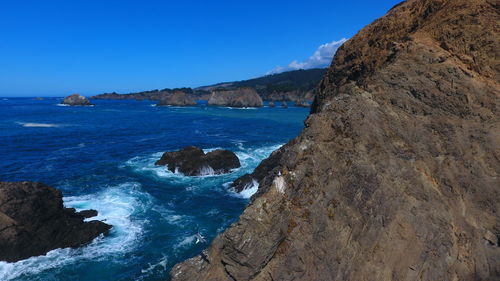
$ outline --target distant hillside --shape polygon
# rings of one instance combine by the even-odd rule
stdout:
[[[102,94],[91,97],[93,99],[124,99],[147,100],[160,100],[162,96],[169,95],[175,91],[182,91],[201,99],[206,99],[212,89],[233,89],[241,87],[250,87],[255,89],[264,100],[290,100],[295,101],[304,99],[311,100],[314,98],[314,90],[326,72],[326,69],[310,69],[306,70],[299,70],[280,73],[242,81],[226,82],[200,87],[194,89],[188,88],[163,89],[158,91],[158,89],[133,93],[121,94],[115,92]]]
[[[310,69],[306,70],[298,70],[280,73],[247,80],[232,82],[228,82],[196,88],[195,91],[209,91],[216,88],[227,88],[250,87],[254,88],[264,100],[292,100],[304,98],[310,99],[314,96],[312,92],[321,80],[326,72],[326,69]]]

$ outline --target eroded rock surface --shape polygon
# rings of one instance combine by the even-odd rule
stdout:
[[[162,155],[161,159],[156,162],[155,165],[165,166],[172,172],[179,172],[187,176],[198,176],[218,174],[228,173],[233,169],[240,167],[240,162],[237,156],[232,152],[228,150],[222,150],[218,149],[205,154],[203,150],[197,147],[189,146],[181,150],[170,152],[166,152]]]
[[[273,165],[263,169],[259,190],[237,222],[217,237],[203,253],[175,266],[171,273],[173,280],[254,280],[258,281],[325,280],[500,280],[500,248],[498,243],[500,232],[500,134],[499,102],[500,98],[499,2],[486,0],[409,0],[396,6],[385,16],[366,27],[339,49],[329,70],[318,88],[318,93],[303,132],[295,139],[274,153]]]
[[[180,91],[177,91],[167,96],[163,97],[157,105],[160,106],[164,106],[168,105],[173,106],[196,106],[197,104],[195,100],[195,99],[188,95],[184,92]]]
[[[40,183],[28,182],[0,182],[0,261],[14,262],[34,256],[43,255],[50,251],[58,248],[77,247],[85,244],[109,230],[111,226],[100,221],[92,221],[84,222],[84,218],[98,215],[95,210],[77,213],[71,208],[64,208],[61,191]]]
[[[213,90],[209,100],[208,101],[209,105],[219,106],[240,107],[263,107],[263,102],[261,98],[253,88],[245,87],[233,90],[228,90],[224,89],[218,90]]]
[[[65,97],[62,103],[60,104],[63,104],[73,106],[88,106],[92,105],[88,99],[81,95],[77,94],[72,94],[72,95]]]

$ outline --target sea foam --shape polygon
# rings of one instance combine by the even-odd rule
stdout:
[[[140,184],[131,182],[107,188],[95,194],[80,196],[71,196],[64,199],[65,206],[74,208],[78,210],[87,209],[95,209],[99,212],[97,217],[89,218],[100,220],[112,225],[109,235],[96,238],[88,245],[78,248],[57,249],[49,252],[44,256],[33,257],[13,263],[0,262],[0,280],[11,280],[26,275],[35,275],[46,270],[61,268],[69,264],[79,263],[85,260],[99,261],[104,260],[113,260],[119,263],[124,253],[129,252],[134,249],[141,237],[145,221],[136,220],[132,218],[134,214],[144,212],[152,203],[148,194],[140,190]]]

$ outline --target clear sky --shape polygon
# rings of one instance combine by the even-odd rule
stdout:
[[[253,78],[287,66],[293,61],[304,62],[323,44],[351,37],[360,29],[385,13],[401,0],[299,1],[237,1],[165,1],[60,0],[54,1],[0,0],[0,96],[62,96],[75,92],[88,95],[114,91],[122,93],[144,90],[189,86],[194,87],[221,82]]]

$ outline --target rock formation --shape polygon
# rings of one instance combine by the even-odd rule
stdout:
[[[157,105],[160,106],[170,105],[171,106],[194,106],[197,104],[195,100],[195,99],[188,95],[184,92],[180,91],[177,91],[167,96],[163,97]]]
[[[218,90],[213,90],[210,98],[208,101],[209,105],[221,106],[240,107],[262,107],[263,103],[261,98],[256,91],[252,88],[244,87],[246,88],[240,88],[233,90],[220,89]]]
[[[268,107],[274,108],[275,106],[275,105],[274,101],[270,101],[268,105],[270,106]]]
[[[281,103],[281,107],[284,108],[288,108],[288,105],[286,101],[282,101]]]
[[[300,100],[295,102],[295,107],[310,107],[310,105],[307,101],[303,100]]]
[[[215,238],[210,247],[197,256],[175,266],[171,272],[172,280],[259,280],[500,280],[500,149],[500,91],[499,4],[490,0],[408,0],[392,8],[387,15],[366,27],[339,49],[330,68],[318,88],[318,92],[303,132],[296,138],[271,155],[273,164],[259,172],[259,189],[237,223]]]
[[[95,216],[98,212],[89,212],[77,213],[71,208],[64,208],[61,191],[40,183],[28,182],[0,182],[0,261],[14,262],[34,256],[43,255],[50,251],[58,248],[77,247],[87,243],[103,233],[107,233],[111,226],[97,220],[84,222],[84,218]]]
[[[170,172],[179,172],[187,176],[197,176],[218,174],[229,173],[233,169],[240,167],[240,163],[238,157],[231,151],[218,149],[205,154],[203,150],[197,147],[189,146],[181,150],[172,152],[166,152],[162,155],[161,159],[156,162],[155,165],[164,166],[165,164]]]
[[[78,94],[72,94],[72,95],[65,97],[62,103],[60,104],[63,104],[73,106],[88,106],[92,105],[88,99]]]

